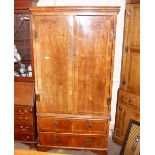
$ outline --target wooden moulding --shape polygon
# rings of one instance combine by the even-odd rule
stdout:
[[[76,150],[80,151],[81,150],[90,151],[98,154],[99,155],[108,155],[108,150],[106,149],[100,149],[96,150],[93,148],[87,148],[73,147],[61,147],[62,151],[63,150]],[[46,152],[53,149],[59,149],[60,147],[58,146],[46,146],[37,144],[37,151]]]
[[[126,4],[140,4],[140,0],[126,0]]]
[[[36,5],[39,0],[14,0],[14,9],[28,9],[29,7],[36,6]]]
[[[66,15],[63,13],[70,13],[78,15],[79,14],[83,12],[86,12],[84,13],[88,12],[90,16],[92,11],[93,16],[95,12],[97,13],[104,12],[109,13],[107,12],[112,13],[112,12],[114,13],[118,13],[120,9],[121,8],[117,6],[113,7],[109,6],[104,7],[106,6],[55,6],[57,7],[53,6],[55,7],[51,6],[53,7],[32,7],[30,8],[30,12],[33,12],[33,14],[40,14],[42,13],[46,14],[44,13],[50,14],[51,12],[51,14],[56,12],[60,12],[64,14],[62,15]]]

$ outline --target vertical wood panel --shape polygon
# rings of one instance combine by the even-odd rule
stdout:
[[[74,101],[76,106],[74,110],[76,113],[85,114],[102,114],[107,112],[107,100],[109,93],[109,85],[111,77],[111,70],[112,66],[111,61],[112,56],[111,27],[111,16],[75,16],[75,29],[74,27],[75,34],[75,61],[74,65],[75,73],[75,80],[74,97]],[[110,42],[111,48],[108,45]]]
[[[38,47],[37,56],[39,63],[37,62],[38,71],[39,73],[40,79],[39,83],[41,91],[41,104],[39,104],[38,111],[43,112],[52,112],[69,113],[68,97],[68,92],[70,92],[68,85],[69,78],[67,74],[71,71],[67,69],[69,64],[68,58],[69,52],[68,53],[69,48],[69,44],[70,44],[68,39],[69,31],[68,21],[68,17],[56,16],[46,16],[46,18],[42,17],[37,17],[36,20],[36,26]]]

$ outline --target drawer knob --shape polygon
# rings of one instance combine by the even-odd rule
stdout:
[[[20,120],[24,119],[22,118],[24,117],[20,117]]]
[[[129,97],[128,102],[129,103],[133,102],[132,101]]]
[[[92,145],[93,144],[93,140],[91,139],[86,139],[85,142],[87,145]]]
[[[53,125],[55,126],[59,126],[60,124],[60,122],[54,122]]]
[[[59,137],[55,137],[54,139],[53,137],[53,142],[55,142],[55,143],[61,140],[60,139]]]
[[[88,128],[91,128],[95,125],[91,123],[87,123],[85,126]]]

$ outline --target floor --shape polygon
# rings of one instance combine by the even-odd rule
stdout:
[[[66,150],[56,149],[48,152],[58,153],[62,153],[61,152],[65,154],[66,153],[76,155],[96,155],[96,154],[89,151],[80,151],[68,150],[70,151]],[[119,155],[119,154],[121,147],[121,146],[114,143],[113,142],[111,136],[109,138],[109,149],[108,147],[109,152],[108,155]],[[15,143],[15,148],[20,149],[24,149],[28,150],[30,149],[29,146],[19,143]]]

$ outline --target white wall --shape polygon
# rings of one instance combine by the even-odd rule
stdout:
[[[119,87],[120,79],[121,64],[122,50],[123,36],[124,20],[125,2],[125,0],[40,0],[37,5],[38,6],[76,6],[74,5],[83,6],[121,6],[120,11],[118,15],[117,22],[116,39],[115,52],[114,69],[113,84],[112,95],[111,114],[112,119],[110,125],[110,129],[112,129],[114,128],[115,118],[116,107],[117,97],[117,91]]]

